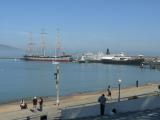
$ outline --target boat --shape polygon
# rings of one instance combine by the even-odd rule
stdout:
[[[104,53],[100,52],[96,53],[92,53],[91,52],[84,54],[83,54],[78,61],[80,63],[100,63],[101,61],[101,59],[104,55]]]
[[[37,56],[31,55],[33,56],[26,55],[21,59],[29,61],[45,61],[58,62],[71,62],[72,60],[72,56],[70,55],[64,55],[55,57],[53,56],[54,57],[50,56]]]
[[[85,56],[81,56],[81,58],[77,61],[80,63],[86,63],[86,61],[84,57]]]
[[[105,64],[117,64],[132,65],[140,65],[144,62],[144,58],[140,56],[132,56],[134,57],[123,55],[125,54],[121,53],[119,54],[114,54],[104,55],[106,56],[102,57],[101,62]]]
[[[33,44],[34,44],[32,40],[33,40],[31,36],[30,39],[30,41],[28,45],[28,52],[29,54],[24,55],[22,59],[28,61],[47,61],[56,62],[54,63],[59,62],[71,62],[73,60],[71,55],[66,54],[65,52],[61,52],[60,50],[59,31],[58,34],[57,32],[58,36],[56,40],[55,55],[53,56],[47,56],[45,52],[45,42],[44,37],[45,39],[44,34],[46,33],[42,32],[41,35],[41,40],[42,38],[41,43],[41,49],[42,55],[37,55],[32,53],[34,52],[31,50],[35,49],[33,48]]]

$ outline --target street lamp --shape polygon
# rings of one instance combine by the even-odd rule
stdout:
[[[60,74],[60,70],[59,63],[56,63],[56,72],[54,74],[54,78],[56,82],[56,103],[59,107],[60,102],[59,97],[60,92],[59,94],[60,90],[59,88]]]
[[[120,87],[122,80],[120,79],[118,79],[119,92],[118,97],[118,103],[120,100]]]

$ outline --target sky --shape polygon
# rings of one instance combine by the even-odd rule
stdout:
[[[4,44],[13,46],[19,48],[23,49],[27,47],[29,36],[29,32],[32,32],[35,45],[35,47],[40,47],[40,34],[43,28],[46,33],[46,42],[49,49],[55,47],[56,33],[57,29],[61,30],[60,31],[61,37],[61,45],[64,50],[73,52],[84,51],[106,51],[107,48],[109,48],[111,52],[126,52],[134,54],[160,55],[160,51],[159,47],[160,43],[160,0],[0,0],[0,44]]]

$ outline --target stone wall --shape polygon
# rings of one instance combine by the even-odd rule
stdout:
[[[140,98],[135,98],[118,102],[116,102],[106,103],[105,115],[112,115],[118,113],[124,113],[128,112],[141,111],[149,109],[153,109],[160,108],[160,96],[150,96],[146,97]],[[89,104],[78,106],[70,107],[63,109],[62,110],[62,119],[72,119],[86,117],[92,116],[96,116],[100,115],[99,104],[97,103],[93,104]],[[112,113],[113,109],[115,109],[116,113]]]

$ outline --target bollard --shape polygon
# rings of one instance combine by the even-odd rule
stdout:
[[[40,117],[40,120],[47,120],[47,115],[44,115]]]
[[[138,87],[138,79],[136,82],[136,87]]]
[[[30,120],[30,117],[28,116],[27,115],[26,120]]]

